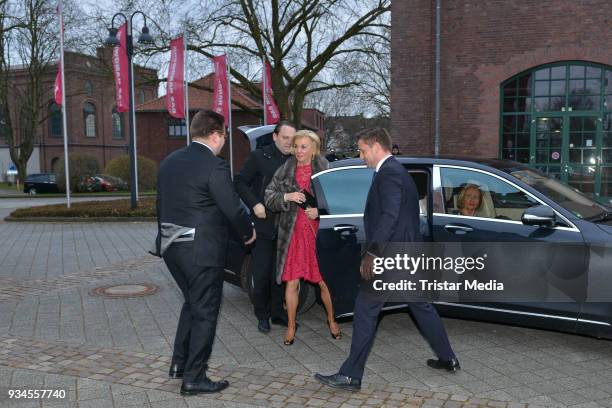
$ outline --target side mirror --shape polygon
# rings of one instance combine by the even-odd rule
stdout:
[[[556,225],[556,217],[553,209],[550,207],[542,205],[531,207],[524,211],[522,215],[521,220],[524,225],[538,226],[543,227],[552,227]]]

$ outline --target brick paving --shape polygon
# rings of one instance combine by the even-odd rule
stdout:
[[[316,307],[301,317],[295,345],[288,347],[282,345],[283,330],[274,325],[271,334],[258,334],[248,298],[240,289],[227,284],[209,374],[230,380],[232,386],[217,396],[183,398],[177,393],[181,381],[167,379],[166,373],[182,297],[160,259],[145,255],[156,227],[151,223],[109,224],[0,224],[0,390],[57,385],[71,391],[65,400],[20,401],[17,406],[144,407],[241,406],[430,406],[459,407],[467,406],[532,407],[555,406],[612,407],[612,342],[567,334],[452,319],[444,319],[463,369],[455,374],[433,371],[424,365],[431,352],[405,313],[387,314],[381,322],[376,341],[366,368],[363,391],[355,394],[322,387],[311,378],[314,372],[334,373],[348,353],[352,331],[350,322],[340,324],[345,336],[340,342],[330,338],[321,308]],[[161,287],[156,294],[139,298],[109,299],[90,295],[92,289],[106,284],[150,283]],[[0,407],[13,406],[14,402],[1,398]]]

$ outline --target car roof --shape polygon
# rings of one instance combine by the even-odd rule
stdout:
[[[432,155],[430,156],[394,156],[398,161],[405,165],[449,165],[466,166],[480,168],[492,167],[499,170],[509,173],[518,170],[530,168],[523,164],[514,161],[491,158],[472,157],[455,155]],[[360,158],[353,158],[351,159],[345,159],[331,162],[329,167],[334,168],[361,165],[365,164]]]

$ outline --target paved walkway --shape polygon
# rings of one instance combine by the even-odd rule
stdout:
[[[156,228],[152,223],[108,224],[40,224],[0,223],[0,406],[95,407],[323,406],[327,407],[374,406],[430,406],[458,407],[475,406],[515,407],[562,406],[587,407],[612,406],[612,342],[559,333],[450,319],[444,320],[463,369],[456,374],[435,372],[423,364],[432,355],[405,312],[387,315],[381,322],[375,346],[368,361],[363,390],[356,394],[322,387],[312,379],[313,372],[335,372],[347,354],[352,330],[350,322],[340,324],[345,335],[340,342],[329,337],[321,307],[315,307],[301,318],[296,343],[289,348],[282,345],[283,330],[275,326],[268,336],[258,333],[247,296],[237,287],[226,285],[210,372],[213,377],[230,379],[231,387],[214,396],[182,398],[178,393],[180,382],[166,377],[181,297],[164,264],[146,253]],[[107,284],[148,283],[159,286],[159,291],[150,296],[124,299],[109,299],[92,294],[92,289]],[[8,400],[8,389],[65,389],[65,399]]]

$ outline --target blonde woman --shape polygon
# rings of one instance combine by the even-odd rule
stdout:
[[[334,316],[330,292],[320,273],[316,255],[316,233],[318,229],[318,211],[316,207],[307,206],[307,193],[314,196],[314,192],[311,185],[311,176],[328,168],[328,161],[320,155],[320,140],[317,134],[308,130],[300,130],[294,136],[292,142],[292,156],[277,170],[265,192],[265,204],[270,210],[280,212],[278,229],[277,262],[276,278],[278,283],[286,282],[285,297],[288,316],[288,326],[284,339],[285,346],[293,344],[296,331],[296,317],[300,279],[319,285],[321,292],[321,297],[327,313],[327,322],[333,339],[341,339],[341,332]]]

